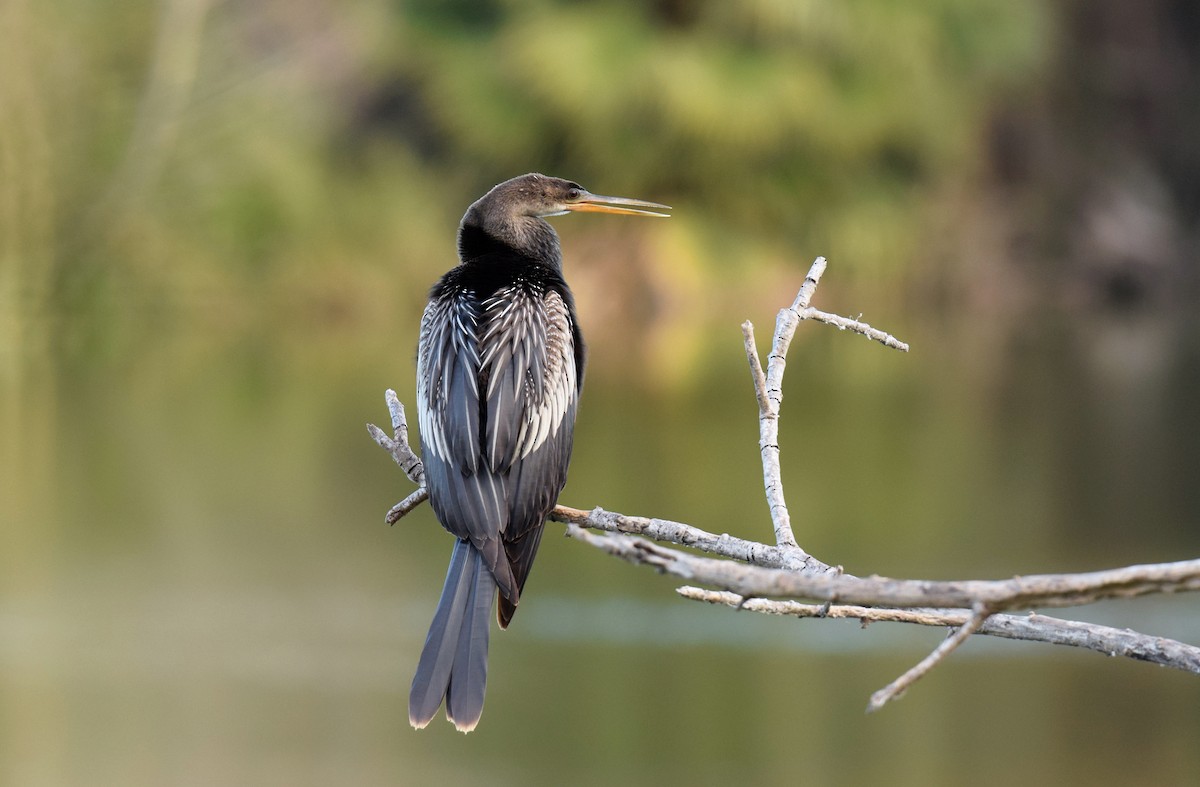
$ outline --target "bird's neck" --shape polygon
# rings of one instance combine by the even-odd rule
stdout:
[[[460,226],[458,236],[458,247],[461,260],[465,263],[484,259],[498,254],[506,256],[518,255],[556,269],[561,268],[561,252],[558,236],[549,223],[539,217],[523,216],[501,222],[489,222],[486,227],[472,221],[469,213]]]

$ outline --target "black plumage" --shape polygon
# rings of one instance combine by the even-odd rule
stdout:
[[[444,275],[432,290],[421,323],[417,368],[419,426],[430,501],[440,523],[457,538],[443,590],[412,684],[409,711],[411,725],[424,728],[445,699],[447,716],[462,732],[474,729],[482,711],[486,681],[490,609],[498,590],[498,624],[505,629],[513,617],[541,539],[544,522],[566,480],[576,410],[583,378],[585,351],[570,290],[562,276],[559,239],[544,217],[584,211],[663,216],[665,206],[638,200],[592,195],[576,183],[531,173],[497,185],[467,209],[457,235],[461,264]]]

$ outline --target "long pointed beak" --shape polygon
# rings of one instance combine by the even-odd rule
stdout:
[[[668,213],[658,212],[662,210],[671,210],[670,206],[647,201],[629,198],[596,195],[587,193],[577,201],[565,205],[566,210],[574,212],[598,212],[615,214],[649,216],[656,217],[670,217]]]

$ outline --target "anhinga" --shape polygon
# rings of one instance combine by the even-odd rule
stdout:
[[[498,622],[505,629],[511,621],[540,542],[544,523],[566,481],[576,409],[583,378],[585,353],[572,295],[562,275],[559,238],[545,217],[585,211],[655,216],[668,206],[633,199],[593,195],[574,182],[529,173],[497,185],[468,208],[458,230],[459,265],[444,275],[432,290],[421,321],[417,368],[419,426],[429,500],[440,523],[457,538],[442,593],[424,646],[410,692],[409,717],[414,728],[427,726],[445,698],[447,717],[464,733],[476,727],[484,702],[491,606],[499,589]]]

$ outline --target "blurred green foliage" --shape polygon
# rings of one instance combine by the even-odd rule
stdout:
[[[595,224],[570,230],[578,239],[595,232],[607,248],[624,249],[654,271],[612,286],[634,288],[675,278],[705,288],[737,286],[761,291],[776,269],[805,266],[817,254],[836,256],[850,280],[887,290],[903,273],[930,232],[929,205],[973,173],[991,97],[1020,85],[1044,57],[1049,12],[1029,0],[824,1],[661,2],[380,1],[335,6],[310,0],[217,4],[204,0],[125,0],[115,3],[9,0],[0,13],[4,45],[0,61],[0,300],[10,347],[48,341],[89,351],[184,319],[234,334],[263,320],[386,323],[399,305],[408,321],[432,278],[453,263],[453,231],[464,207],[493,182],[533,169],[571,177],[596,190],[666,201],[679,209],[670,223]]]

